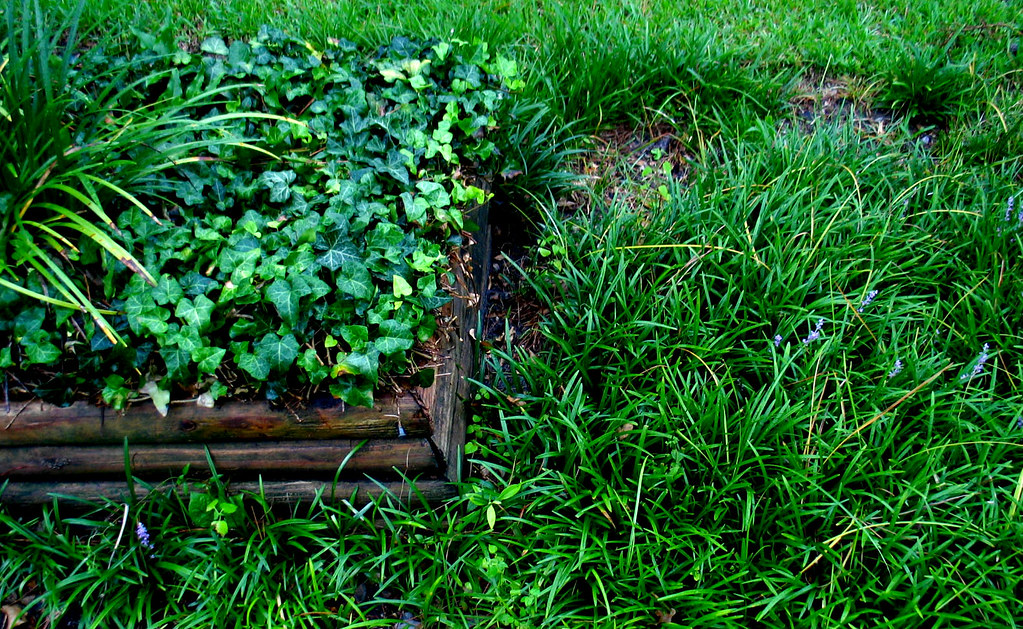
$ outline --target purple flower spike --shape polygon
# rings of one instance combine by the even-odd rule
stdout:
[[[824,320],[822,317],[818,322],[815,329],[802,341],[805,344],[809,344],[819,339],[821,335],[822,329],[824,324]]]
[[[863,313],[866,307],[870,305],[877,295],[879,291],[877,290],[871,290],[862,301],[859,308],[856,310],[860,313]]]
[[[980,354],[979,354],[971,371],[964,373],[960,376],[960,380],[968,380],[980,375],[983,373],[983,367],[990,357],[989,350],[989,344],[985,343]]]
[[[138,522],[136,529],[136,535],[142,547],[149,549],[153,549],[154,545],[151,540],[149,533],[145,525],[141,522]]]

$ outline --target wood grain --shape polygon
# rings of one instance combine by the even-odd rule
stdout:
[[[361,507],[371,500],[388,494],[398,502],[416,505],[426,503],[435,505],[458,493],[449,482],[438,480],[415,481],[414,487],[407,482],[399,481],[376,483],[369,481],[356,481],[292,480],[288,481],[254,481],[236,482],[228,484],[228,494],[250,493],[263,496],[270,503],[308,502],[318,498],[330,503],[346,501],[355,507]],[[0,505],[34,505],[50,503],[56,498],[65,501],[70,497],[80,501],[97,502],[113,501],[122,503],[132,501],[131,492],[125,481],[79,481],[75,482],[28,482],[10,483],[4,488],[0,483]],[[135,489],[136,498],[145,499],[152,491],[182,491],[187,488],[175,486],[149,486],[137,482]]]
[[[434,423],[433,440],[443,457],[442,466],[448,479],[458,482],[463,478],[464,452],[466,433],[466,401],[471,397],[471,385],[469,379],[476,376],[478,362],[475,352],[474,334],[477,329],[489,268],[491,238],[488,224],[489,204],[478,207],[473,218],[481,228],[471,246],[464,252],[461,263],[453,265],[458,293],[451,303],[448,314],[457,337],[451,340],[442,365],[437,371],[435,386],[423,392],[422,399],[430,410]]]
[[[344,464],[342,473],[380,475],[398,472],[407,474],[437,471],[438,463],[433,447],[423,438],[355,441],[351,440],[328,440],[224,443],[216,444],[149,444],[129,446],[128,453],[132,474],[142,477],[164,477],[180,475],[187,465],[191,472],[208,475],[207,446],[217,472],[237,477],[262,475],[269,476],[333,475]],[[0,479],[24,480],[49,478],[56,479],[126,476],[124,446],[24,446],[3,449],[0,464]]]
[[[161,416],[151,403],[135,405],[123,412],[82,403],[62,407],[36,402],[19,405],[12,404],[10,409],[0,414],[0,447],[29,445],[122,444],[126,438],[132,444],[267,440],[360,438],[392,438],[397,436],[399,422],[407,436],[427,436],[431,430],[429,419],[418,403],[411,396],[383,397],[371,408],[351,407],[331,398],[319,398],[305,409],[290,411],[272,409],[266,402],[233,402],[211,410],[194,404],[172,404],[166,417]]]

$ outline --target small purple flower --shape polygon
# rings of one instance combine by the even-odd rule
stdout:
[[[866,307],[870,305],[877,295],[879,291],[877,290],[871,290],[862,301],[859,308],[856,310],[860,313],[863,313]]]
[[[989,358],[989,344],[985,343],[980,354],[979,354],[973,367],[970,371],[963,373],[960,377],[961,380],[966,380],[971,379],[983,373],[983,367]]]
[[[151,540],[149,533],[145,525],[141,522],[138,522],[136,529],[136,534],[141,546],[147,549],[153,549],[154,545]]]
[[[775,335],[774,340],[773,338],[775,348],[779,347],[783,340],[783,337],[779,334],[780,335]]]
[[[809,344],[819,339],[821,335],[822,329],[825,321],[822,317],[818,322],[815,329],[802,341],[805,344]]]
[[[1018,416],[1016,419],[1016,428],[1019,429],[1023,429],[1023,416]]]
[[[1014,208],[1014,197],[1009,197],[1007,204],[1004,220],[1007,223],[1011,222],[1013,214]],[[1023,212],[1023,207],[1021,207],[1021,212]]]
[[[904,366],[902,361],[899,359],[897,359],[894,364],[892,370],[888,374],[888,378],[892,378],[898,375],[902,371]]]

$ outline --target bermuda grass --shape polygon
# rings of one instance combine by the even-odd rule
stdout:
[[[264,626],[688,627],[983,627],[1023,625],[1020,601],[1023,470],[1023,164],[1020,158],[1020,62],[1009,50],[1023,25],[1019,9],[1002,2],[809,3],[789,1],[732,4],[644,5],[495,4],[471,9],[436,1],[412,9],[393,3],[282,3],[272,12],[254,2],[174,4],[179,26],[243,37],[258,22],[273,20],[312,38],[341,35],[372,44],[400,34],[482,37],[496,47],[518,51],[534,72],[518,115],[521,144],[538,148],[530,216],[537,224],[535,261],[524,268],[529,292],[547,314],[540,328],[544,349],[534,356],[508,344],[489,352],[491,380],[480,382],[470,433],[470,476],[450,502],[433,507],[384,499],[363,508],[329,500],[282,508],[248,495],[224,537],[194,523],[189,492],[222,497],[219,483],[123,505],[56,506],[29,514],[0,509],[0,598],[31,594],[29,614],[65,615],[87,626]],[[684,156],[640,152],[666,175],[656,180],[589,179],[582,209],[565,214],[546,190],[564,187],[572,136],[624,122],[666,125],[684,146]],[[821,74],[866,87],[865,100],[845,103],[847,115],[817,118],[812,125],[788,100],[799,82]],[[120,15],[119,33],[165,10],[152,2]],[[138,522],[148,527],[152,549],[135,535]],[[95,16],[124,5],[95,3]]]

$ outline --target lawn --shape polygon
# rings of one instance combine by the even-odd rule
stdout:
[[[384,498],[359,509],[344,501],[272,506],[258,495],[230,499],[218,482],[129,504],[57,505],[26,513],[0,505],[0,594],[5,614],[30,626],[155,626],[382,627],[1013,627],[1023,624],[1023,513],[1023,57],[1023,7],[1002,1],[861,3],[788,0],[734,3],[511,3],[308,1],[127,2],[96,0],[86,6],[83,25],[102,25],[110,51],[127,50],[160,28],[194,47],[211,35],[248,40],[267,22],[320,46],[338,36],[372,49],[400,36],[484,41],[526,69],[502,132],[505,166],[492,209],[531,228],[506,244],[526,251],[498,259],[509,300],[522,306],[505,328],[479,335],[484,354],[469,432],[469,472],[456,497],[439,506]]]

